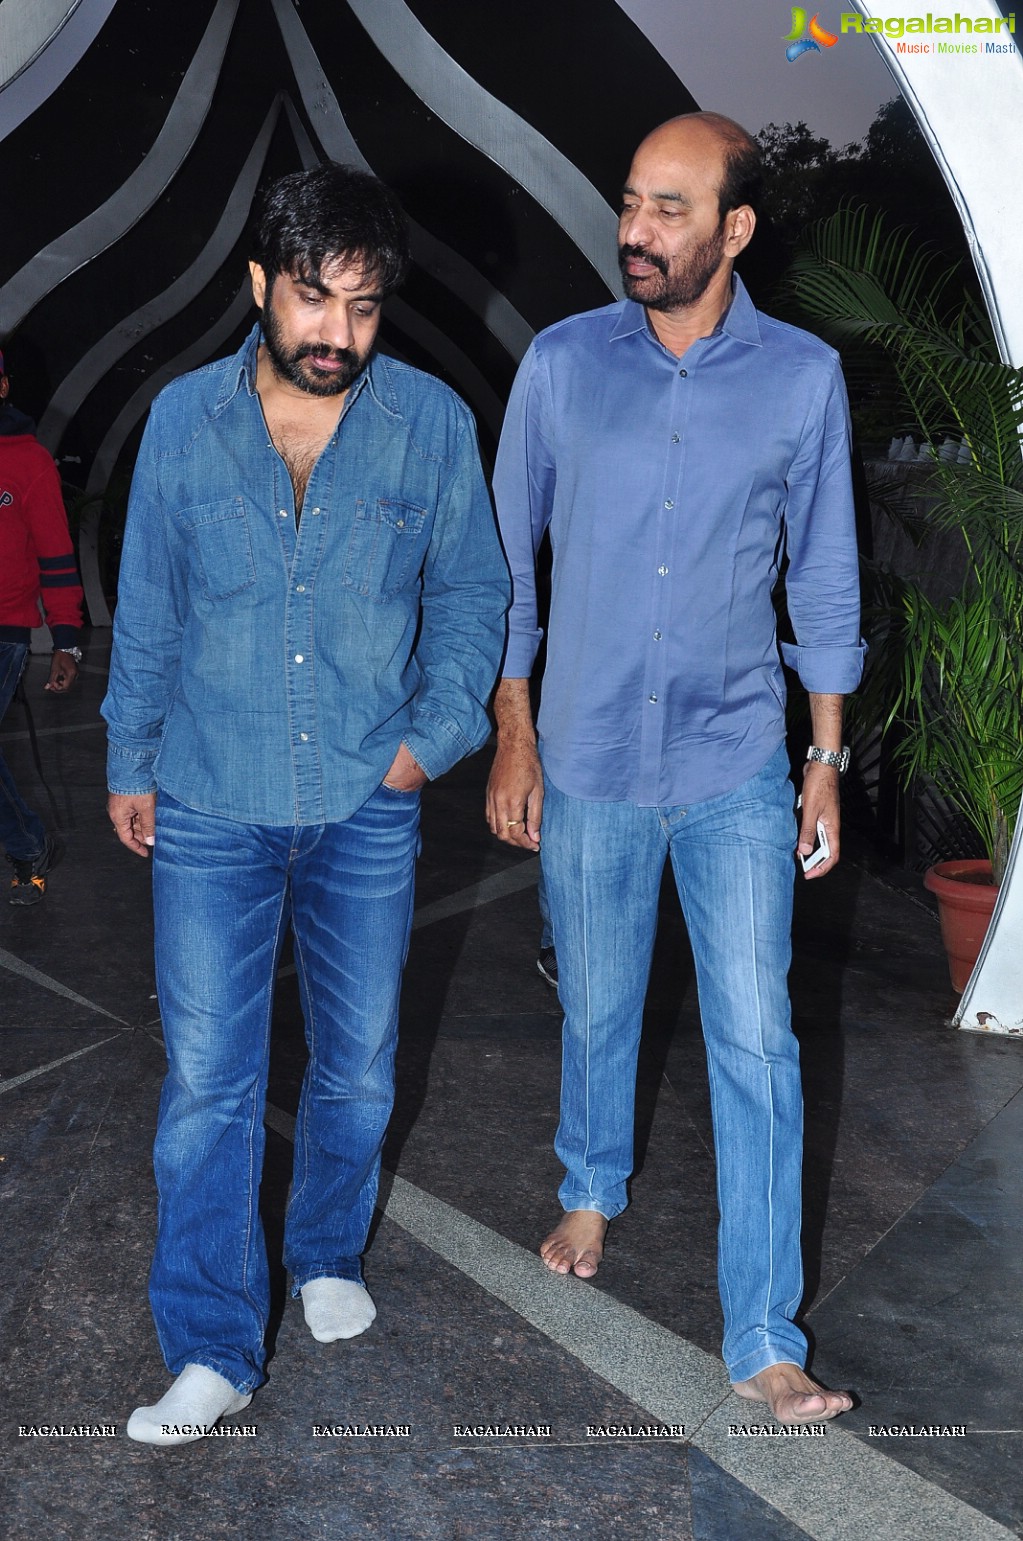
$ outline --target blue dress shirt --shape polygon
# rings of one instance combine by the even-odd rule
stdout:
[[[109,691],[102,709],[109,726],[108,780],[111,791],[133,795],[161,788],[191,808],[258,824],[299,825],[345,820],[376,790],[403,740],[429,777],[435,778],[484,742],[490,730],[485,708],[504,645],[508,582],[468,408],[441,382],[390,358],[376,356],[349,390],[339,424],[311,473],[298,526],[289,472],[269,438],[256,389],[257,327],[237,355],[180,378],[159,395],[150,414],[134,476],[122,560]]]
[[[723,324],[677,359],[655,336],[640,305],[628,300],[570,318],[539,334],[523,361],[510,399],[495,472],[498,518],[514,584],[504,676],[529,676],[541,636],[536,623],[535,554],[548,525],[554,552],[547,662],[538,727],[546,772],[563,792],[583,799],[630,801],[641,806],[681,806],[727,792],[761,770],[784,737],[784,686],[772,594],[785,553],[788,607],[798,644],[781,650],[812,693],[847,693],[857,686],[863,668],[846,394],[837,354],[816,337],[758,313],[739,279]]]

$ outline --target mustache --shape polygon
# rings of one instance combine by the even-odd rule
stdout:
[[[630,258],[636,258],[648,263],[658,269],[664,277],[668,277],[668,264],[665,258],[659,254],[649,252],[646,248],[639,245],[624,244],[619,247],[618,256],[619,265],[623,272],[626,261]]]
[[[295,364],[308,357],[312,357],[345,363],[353,365],[358,362],[358,353],[353,349],[339,349],[322,345],[307,344],[296,347],[291,356],[292,360]]]

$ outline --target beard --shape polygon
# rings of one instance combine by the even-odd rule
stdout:
[[[321,344],[303,344],[291,349],[286,345],[279,320],[274,311],[270,293],[265,296],[262,317],[262,330],[268,358],[275,375],[281,380],[311,395],[322,397],[340,395],[350,387],[368,361],[369,354],[360,354],[355,348],[337,349]],[[304,360],[314,358],[336,360],[342,367],[328,371],[318,369],[315,364],[302,366]]]
[[[625,294],[649,310],[669,312],[690,307],[702,298],[719,268],[724,251],[725,229],[723,219],[713,234],[690,249],[685,256],[668,259],[639,246],[625,245],[619,247],[618,257]],[[627,273],[625,263],[629,257],[639,258],[655,267],[661,277],[638,278]]]

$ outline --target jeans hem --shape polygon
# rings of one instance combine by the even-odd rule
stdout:
[[[298,1271],[292,1270],[291,1299],[297,1298],[304,1285],[321,1278],[332,1278],[347,1282],[353,1282],[365,1288],[365,1283],[360,1263],[335,1263],[319,1265],[311,1265]]]
[[[250,1370],[248,1375],[240,1385],[237,1376],[237,1366],[231,1365],[213,1355],[204,1355],[200,1353],[192,1353],[183,1357],[177,1370],[169,1363],[168,1368],[173,1375],[178,1376],[191,1364],[211,1370],[229,1383],[239,1395],[249,1395],[265,1383],[266,1377],[264,1372]]]
[[[627,1204],[617,1206],[611,1203],[600,1203],[587,1196],[584,1200],[577,1202],[567,1200],[559,1195],[559,1201],[565,1213],[573,1213],[582,1211],[599,1213],[609,1222],[625,1211]]]
[[[780,1346],[776,1347],[768,1345],[744,1356],[734,1364],[725,1364],[731,1383],[748,1380],[776,1364],[790,1363],[801,1369],[805,1369],[806,1357],[806,1348],[801,1353],[793,1352],[791,1346]]]

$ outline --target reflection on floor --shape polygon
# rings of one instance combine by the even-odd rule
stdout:
[[[714,1273],[715,1204],[707,1093],[691,965],[674,898],[666,888],[639,1079],[638,1159],[630,1209],[611,1228],[606,1262],[594,1283],[548,1276],[534,1250],[554,1214],[559,1022],[556,998],[536,973],[535,863],[491,842],[481,815],[486,752],[428,791],[416,926],[406,981],[396,1109],[366,1274],[380,1314],[364,1338],[323,1347],[309,1337],[279,1269],[271,1378],[243,1416],[259,1432],[161,1452],[135,1446],[122,1435],[128,1411],[167,1386],[145,1298],[155,1210],[149,1158],[163,1058],[152,974],[147,866],[116,847],[103,812],[103,732],[97,717],[107,644],[94,637],[81,691],[68,703],[43,696],[41,660],[27,678],[44,767],[69,847],[39,908],[0,907],[0,1185],[6,1265],[0,1278],[5,1534],[11,1537],[365,1537],[385,1541],[578,1535],[673,1541],[1007,1537],[1022,1531],[1019,1284],[1023,1267],[1023,1044],[950,1031],[948,986],[934,916],[905,883],[855,852],[825,887],[801,890],[792,985],[807,1088],[806,1266],[815,1373],[856,1392],[861,1405],[820,1437],[751,1436],[764,1413],[731,1397],[717,1354],[720,1324]],[[271,1250],[277,1253],[303,1047],[294,976],[285,967],[278,990],[263,1201]],[[0,731],[2,747],[23,788],[46,809],[17,705]],[[115,1425],[116,1434],[86,1439],[67,1429]],[[388,1435],[343,1433],[379,1424]]]

